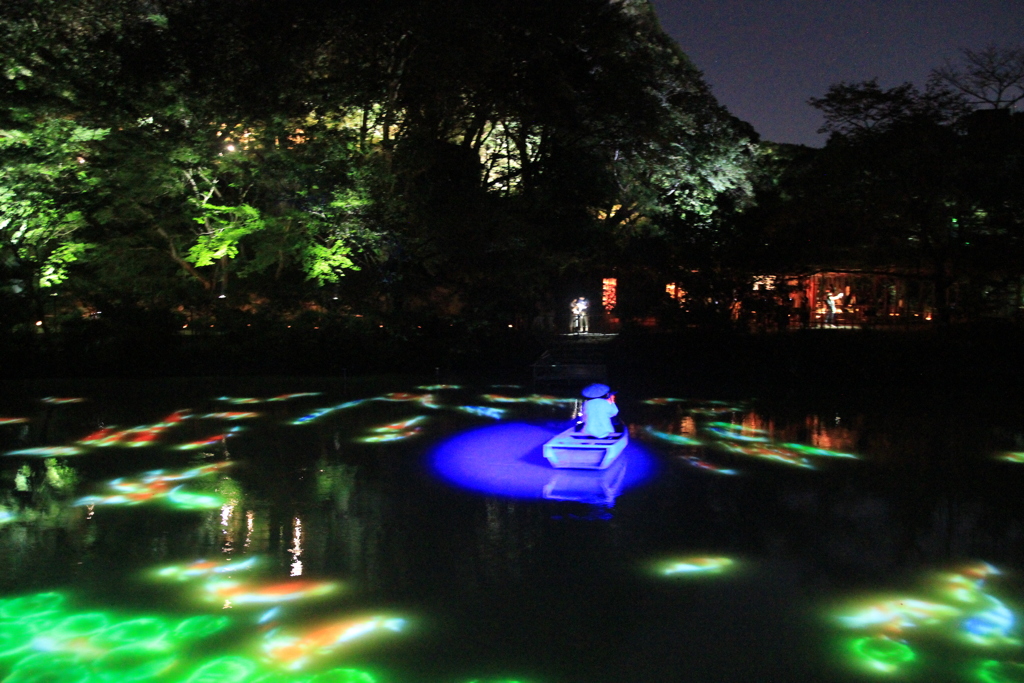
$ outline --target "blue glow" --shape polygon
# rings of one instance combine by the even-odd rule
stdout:
[[[261,625],[273,620],[281,613],[281,607],[278,606],[271,609],[264,613],[259,619],[257,623]]]
[[[988,596],[990,601],[994,604],[992,608],[979,613],[968,619],[964,622],[963,627],[970,635],[982,638],[1007,638],[1014,624],[1014,615],[1008,608],[995,598]]]
[[[656,471],[656,461],[641,445],[631,442],[618,459],[619,464],[604,471],[554,469],[547,463],[542,454],[542,445],[565,427],[550,428],[518,422],[488,426],[461,433],[437,446],[429,455],[431,467],[436,474],[455,485],[481,493],[524,499],[550,498],[611,505],[618,494],[651,478]]]

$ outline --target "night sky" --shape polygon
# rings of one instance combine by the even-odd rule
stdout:
[[[942,65],[944,58],[957,59],[959,47],[978,50],[992,44],[1004,47],[1024,45],[1024,0],[653,0],[664,30],[676,40],[705,76],[718,100],[735,115],[753,125],[765,140],[823,146],[826,137],[816,132],[823,121],[817,111],[806,104],[808,98],[823,95],[831,84],[841,81],[860,81],[878,77],[881,86],[892,87],[908,80],[923,88],[931,68]]]

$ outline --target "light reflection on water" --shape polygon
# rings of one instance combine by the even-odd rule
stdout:
[[[570,418],[576,398],[507,387],[500,394],[468,385],[388,387],[359,396],[335,390],[208,393],[183,409],[180,395],[125,405],[69,390],[86,400],[0,405],[0,414],[26,416],[1,429],[0,517],[0,611],[44,609],[27,621],[0,613],[0,681],[42,680],[61,667],[87,681],[204,681],[311,680],[385,683],[504,680],[609,683],[630,680],[727,680],[865,680],[887,674],[910,680],[1015,681],[1024,652],[1019,624],[1024,560],[1024,474],[1019,413],[992,415],[958,406],[929,417],[910,410],[810,411],[759,402],[618,397],[638,450],[603,472],[553,470],[529,454]],[[436,476],[433,467],[450,444],[462,444],[461,476]],[[474,433],[499,446],[491,451],[466,440]],[[51,450],[72,447],[83,451],[72,458]],[[122,631],[137,640],[111,644]]]

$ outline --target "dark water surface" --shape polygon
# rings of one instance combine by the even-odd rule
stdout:
[[[0,635],[0,680],[5,683],[159,681],[170,683],[455,683],[511,681],[538,683],[793,681],[1024,681],[1020,615],[1024,602],[1024,465],[1021,405],[933,396],[926,404],[887,404],[853,410],[841,405],[669,394],[618,397],[633,439],[622,459],[606,472],[555,471],[540,456],[539,444],[569,423],[575,405],[570,397],[540,396],[530,387],[477,385],[455,388],[394,381],[251,380],[244,384],[196,380],[6,386],[0,401],[0,422]]]

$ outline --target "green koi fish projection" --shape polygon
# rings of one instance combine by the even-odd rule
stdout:
[[[977,563],[954,572],[938,574],[931,579],[925,596],[897,596],[877,599],[852,606],[835,617],[838,624],[859,634],[845,641],[851,663],[868,672],[895,675],[912,674],[914,663],[920,660],[919,653],[931,648],[930,658],[939,656],[934,650],[938,646],[945,656],[952,657],[965,651],[999,652],[1019,649],[1023,643],[1016,632],[1016,616],[1003,602],[985,590],[986,580],[1001,573],[988,563]],[[989,682],[1020,681],[1021,666],[987,658],[976,672],[978,680]]]
[[[68,608],[66,595],[55,591],[0,600],[0,674],[4,683],[39,683],[43,681],[140,681],[155,680],[185,669],[185,662],[194,643],[229,629],[231,622],[228,617],[203,615],[178,618],[124,615],[109,611],[78,611]]]
[[[732,559],[724,557],[689,557],[658,562],[653,568],[657,575],[667,577],[692,577],[722,574],[734,567],[736,563]]]
[[[229,617],[202,615],[179,618],[125,615],[110,611],[78,611],[68,608],[66,595],[52,591],[0,600],[0,679],[7,683],[143,683],[151,680],[172,683],[378,683],[373,674],[353,668],[335,668],[299,678],[280,672],[280,664],[293,662],[291,646],[305,656],[325,658],[340,645],[379,630],[401,630],[403,620],[392,619],[376,622],[355,621],[334,626],[341,631],[320,634],[315,638],[290,642],[287,635],[264,636],[262,649],[267,653],[261,660],[232,654],[201,657],[203,641],[238,628]]]
[[[40,400],[47,405],[61,405],[81,403],[85,401],[86,399],[78,397],[70,397],[66,398],[56,397],[47,397]]]
[[[986,660],[979,667],[976,673],[977,679],[983,683],[1019,683],[1024,681],[1024,664],[1013,662],[1002,662],[995,660]]]
[[[29,422],[28,418],[2,417],[0,417],[0,426],[4,425],[19,424],[23,424]]]
[[[657,439],[665,441],[674,445],[683,446],[698,446],[705,445],[703,441],[686,435],[678,434],[674,434],[658,430],[651,426],[646,426],[644,429],[647,434]]]

